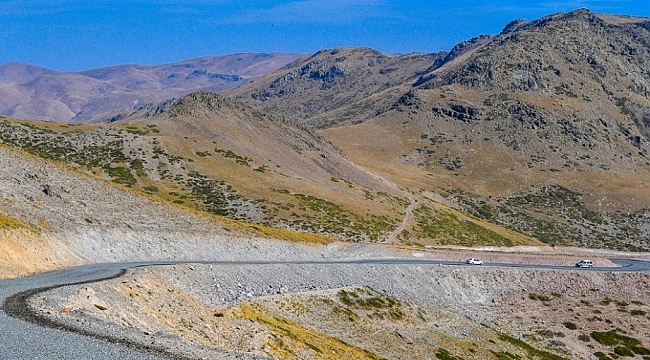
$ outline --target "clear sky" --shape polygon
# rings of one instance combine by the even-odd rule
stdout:
[[[647,0],[576,0],[572,1],[456,0],[449,1],[415,0],[181,0],[0,0],[0,64],[16,61],[63,71],[75,71],[120,64],[161,64],[203,56],[250,52],[284,52],[313,53],[324,48],[355,46],[367,46],[386,53],[428,52],[449,50],[457,43],[481,34],[497,34],[510,21],[516,19],[532,20],[548,14],[586,7],[592,11],[650,17],[650,5]]]

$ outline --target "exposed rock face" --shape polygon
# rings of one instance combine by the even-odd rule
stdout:
[[[648,86],[646,62],[650,61],[649,49],[650,35],[646,28],[649,21],[644,19],[622,23],[610,21],[605,17],[582,9],[571,13],[551,15],[528,23],[519,22],[508,25],[500,35],[483,44],[465,61],[448,66],[436,72],[436,82],[422,87],[437,87],[454,84],[459,84],[468,89],[513,90],[523,91],[546,90],[560,86],[569,86],[574,93],[579,94],[579,84],[583,81],[612,85],[623,90],[630,88],[633,92],[643,95]]]
[[[304,58],[277,71],[256,82],[244,85],[228,93],[243,101],[271,112],[276,113],[301,122],[318,115],[399,85],[413,79],[433,63],[442,59],[447,53],[427,54],[410,54],[399,56],[389,56],[372,49],[362,48],[324,49],[308,58]]]
[[[551,15],[532,22],[515,22],[508,25],[500,35],[469,50],[462,61],[452,61],[420,78],[418,89],[449,90],[458,87],[484,97],[481,113],[487,115],[481,118],[499,119],[502,114],[541,132],[559,125],[559,137],[553,137],[556,141],[567,136],[570,143],[589,148],[609,146],[612,135],[604,124],[617,123],[620,131],[614,135],[622,137],[624,141],[642,151],[642,158],[647,153],[648,115],[650,72],[646,64],[650,63],[650,33],[647,29],[650,20],[623,18],[594,14],[584,8],[570,13]],[[454,111],[450,102],[451,111],[441,112],[452,117],[462,112]],[[509,100],[509,95],[518,100]],[[499,126],[509,126],[507,122]]]

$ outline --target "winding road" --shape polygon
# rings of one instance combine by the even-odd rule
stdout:
[[[229,266],[246,265],[268,265],[305,264],[331,266],[342,264],[381,264],[401,266],[433,265],[456,266],[475,266],[456,261],[448,261],[395,258],[391,259],[372,259],[337,261],[244,261],[240,262],[220,261],[138,262],[96,264],[65,269],[43,273],[23,278],[0,281],[0,300],[3,304],[0,313],[0,359],[171,359],[174,358],[158,350],[112,340],[109,336],[68,330],[37,315],[26,306],[26,300],[31,296],[59,286],[87,283],[118,277],[128,268],[150,266],[173,265],[191,263]],[[611,259],[618,267],[579,269],[573,267],[501,263],[485,263],[483,267],[506,267],[576,271],[635,272],[650,272],[650,262],[630,259]]]

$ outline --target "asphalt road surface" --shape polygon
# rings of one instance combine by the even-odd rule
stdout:
[[[414,259],[366,259],[345,261],[293,261],[285,262],[263,261],[234,262],[218,261],[117,263],[95,264],[43,273],[23,278],[0,281],[0,301],[3,305],[0,311],[0,359],[131,359],[135,360],[150,359],[172,359],[172,357],[154,349],[142,348],[134,344],[117,343],[101,336],[68,331],[29,312],[25,302],[29,296],[59,286],[93,282],[120,276],[124,269],[135,267],[192,263],[231,266],[265,264],[319,264],[326,265],[349,264],[388,264],[403,266],[426,265],[505,267],[560,270],[573,271],[640,272],[650,272],[650,262],[630,259],[610,259],[620,267],[580,269],[574,267],[525,264],[487,263],[480,265],[471,265],[456,261],[418,260]]]

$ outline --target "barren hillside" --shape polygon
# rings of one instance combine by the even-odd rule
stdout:
[[[13,277],[56,268],[91,263],[129,261],[232,259],[243,253],[250,253],[252,248],[262,249],[258,255],[263,258],[273,253],[278,258],[285,256],[308,257],[300,245],[294,246],[292,254],[275,254],[273,249],[277,239],[298,240],[305,245],[332,242],[331,238],[295,234],[242,223],[196,211],[156,199],[60,164],[50,162],[0,145],[0,253],[0,278]]]
[[[592,13],[583,9],[530,21],[512,21],[497,36],[479,36],[438,54],[385,55],[368,48],[325,49],[305,58],[292,54],[249,55],[203,58],[155,67],[127,65],[70,74],[19,64],[0,65],[0,112],[32,121],[0,116],[0,279],[88,263],[172,260],[224,260],[238,263],[185,264],[131,269],[122,277],[98,283],[62,287],[37,295],[31,303],[38,313],[76,329],[159,348],[179,357],[257,359],[591,359],[650,359],[650,275],[614,267],[618,257],[650,258],[650,19]],[[480,256],[486,266],[415,263],[404,259],[462,260]],[[581,258],[591,258],[599,269],[578,269],[573,266]],[[567,268],[533,268],[536,263]],[[381,264],[378,259],[400,260]]]
[[[320,136],[305,128],[281,117],[268,115],[239,102],[206,92],[197,92],[180,99],[158,114],[138,112],[124,120],[109,124],[90,124],[74,126],[51,123],[22,122],[8,119],[3,119],[1,141],[46,158],[65,162],[116,182],[175,203],[187,205],[213,214],[278,228],[335,236],[348,241],[406,243],[420,246],[436,244],[495,245],[539,244],[534,239],[463,214],[433,200],[416,194],[354,164],[337,148]],[[404,239],[406,233],[414,234]]]

